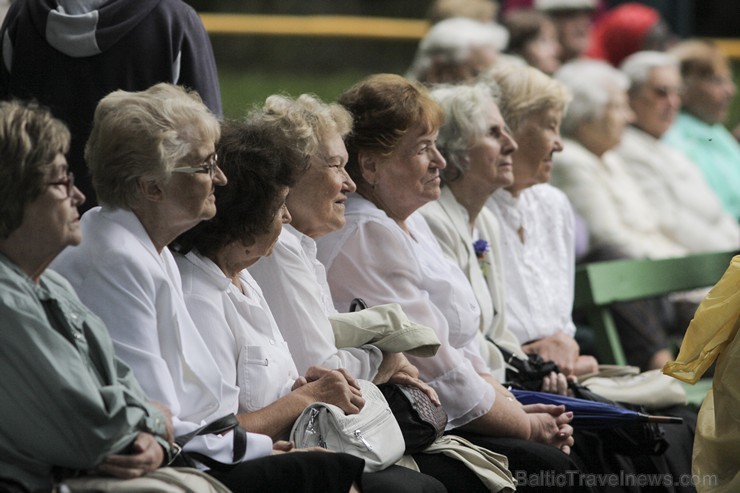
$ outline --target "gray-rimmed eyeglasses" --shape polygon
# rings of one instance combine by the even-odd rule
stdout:
[[[211,178],[213,178],[218,167],[218,156],[215,152],[206,158],[202,165],[194,167],[179,167],[172,170],[173,173],[208,173]]]
[[[68,171],[63,179],[56,181],[47,183],[48,186],[57,185],[64,185],[66,189],[67,195],[68,198],[73,196],[74,192],[74,175],[72,171]]]

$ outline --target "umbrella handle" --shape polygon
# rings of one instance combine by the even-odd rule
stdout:
[[[680,417],[666,416],[662,416],[650,415],[639,413],[639,415],[643,421],[647,422],[665,424],[682,424],[684,419]]]

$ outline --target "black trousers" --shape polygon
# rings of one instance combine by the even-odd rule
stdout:
[[[289,492],[306,493],[347,493],[354,481],[360,483],[364,461],[346,454],[317,452],[297,452],[270,456],[243,462],[225,472],[210,470],[208,472],[235,493]]]
[[[226,472],[211,470],[210,474],[219,480],[236,493],[270,493],[274,492],[307,493],[347,493],[354,481],[362,488],[363,493],[446,493],[446,488],[437,480],[424,474],[398,466],[392,466],[382,471],[370,473],[362,473],[365,462],[348,454],[317,452],[295,452],[256,459],[245,462]]]

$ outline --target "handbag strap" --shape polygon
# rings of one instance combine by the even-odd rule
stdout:
[[[363,310],[368,308],[368,306],[366,302],[361,298],[354,298],[351,302],[349,308],[349,312],[354,312]]]
[[[223,463],[205,455],[197,452],[187,452],[188,455],[212,469],[223,471],[231,468],[243,458],[246,452],[247,444],[247,439],[246,432],[239,424],[236,416],[232,413],[207,424],[188,433],[175,438],[175,442],[181,449],[190,441],[195,437],[210,434],[221,434],[233,430],[233,463]]]

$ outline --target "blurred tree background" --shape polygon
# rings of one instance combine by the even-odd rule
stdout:
[[[252,105],[261,103],[269,94],[280,93],[295,95],[307,92],[313,93],[327,101],[334,100],[341,92],[366,75],[380,72],[405,73],[414,55],[419,40],[397,40],[303,36],[210,34],[219,70],[225,115],[230,118],[240,116]],[[413,19],[424,19],[433,0],[185,0],[201,13],[265,14],[298,16],[303,15],[343,15]],[[675,32],[683,37],[694,36],[740,38],[740,16],[731,13],[737,11],[738,0],[642,0],[641,2],[660,10]],[[734,106],[727,124],[733,126],[740,123],[740,97],[736,97]],[[740,83],[740,59],[734,61],[736,81]],[[628,0],[607,0],[607,4],[616,5]]]

